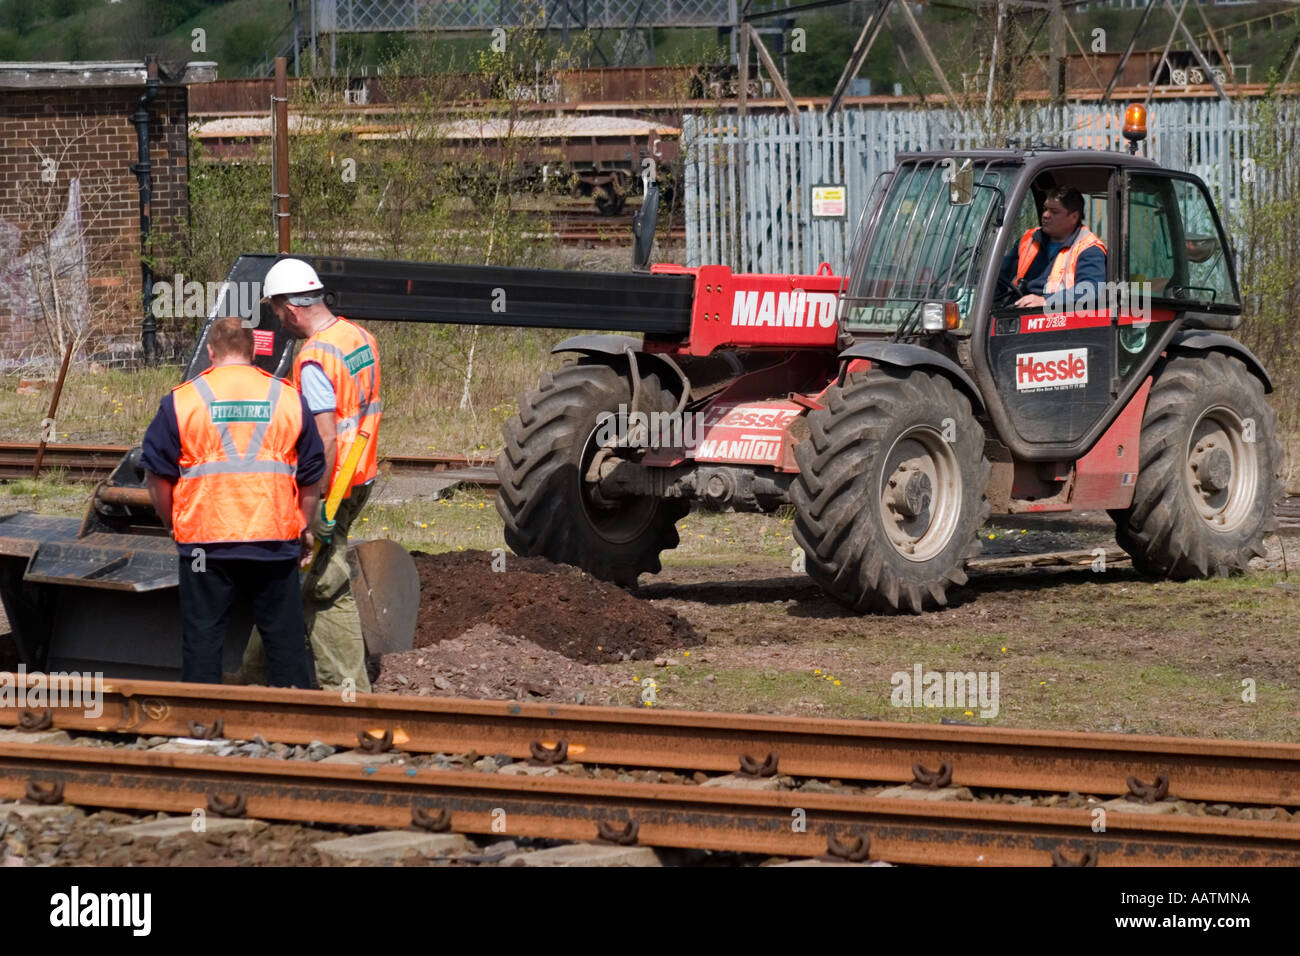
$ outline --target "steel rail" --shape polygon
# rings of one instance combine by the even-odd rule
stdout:
[[[807,857],[823,854],[832,838],[844,845],[863,840],[871,859],[896,863],[956,865],[1038,865],[1091,858],[1097,865],[1300,865],[1300,828],[1291,824],[1221,818],[1108,813],[1104,833],[1094,833],[1091,811],[992,804],[961,804],[823,794],[615,782],[564,777],[521,777],[392,765],[361,768],[255,758],[196,756],[79,747],[0,743],[0,796],[99,807],[191,814],[195,811],[278,820],[400,828],[412,825],[420,814],[458,832],[508,834],[571,840],[595,840],[603,827],[625,828],[640,844]]]
[[[1118,795],[1129,793],[1129,777],[1150,785],[1161,773],[1169,775],[1168,794],[1176,799],[1276,806],[1300,806],[1300,744],[942,725],[820,719],[536,703],[361,694],[350,704],[332,692],[146,681],[107,680],[100,717],[87,717],[81,706],[50,706],[52,727],[68,730],[157,735],[201,735],[219,724],[224,737],[306,744],[317,740],[336,746],[356,746],[360,732],[379,738],[391,731],[395,748],[416,753],[503,753],[513,758],[529,758],[536,744],[551,747],[564,740],[570,760],[595,765],[720,772],[737,771],[742,755],[761,762],[774,752],[780,773],[829,779],[903,783],[914,781],[916,764],[932,771],[951,763],[953,785],[997,790]],[[44,716],[0,706],[0,725],[16,725]],[[27,674],[27,685],[36,687],[44,678]]]
[[[130,448],[126,446],[49,443],[45,449],[43,467],[47,469],[62,468],[74,479],[101,480],[108,478]],[[407,455],[391,454],[382,456],[381,461],[398,471],[441,472],[494,467],[494,459],[491,455],[478,456],[450,454],[435,455]],[[0,478],[15,478],[30,477],[38,445],[33,443],[0,443]]]
[[[129,447],[112,445],[76,445],[53,443],[46,445],[44,467],[49,468],[64,468],[69,478],[83,480],[102,480],[109,477]],[[438,472],[465,469],[493,468],[495,458],[448,454],[428,456],[389,454],[380,459],[396,471],[425,471]],[[0,479],[29,478],[38,448],[36,443],[0,443]],[[1275,513],[1283,528],[1300,527],[1300,495],[1291,495],[1276,504]],[[484,475],[478,483],[485,487],[496,487],[497,481]]]

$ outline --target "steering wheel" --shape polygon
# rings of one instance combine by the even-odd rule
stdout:
[[[1019,292],[1013,280],[1006,279],[999,273],[997,280],[993,302],[994,308],[1003,308],[1009,306],[1020,297]]]

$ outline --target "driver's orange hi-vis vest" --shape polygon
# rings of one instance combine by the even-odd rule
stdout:
[[[335,470],[341,467],[358,432],[364,429],[371,436],[352,480],[353,488],[372,479],[377,475],[378,434],[382,410],[377,342],[370,333],[340,316],[334,323],[307,339],[296,358],[294,368],[295,383],[301,388],[301,372],[304,364],[311,362],[319,365],[335,389],[336,448]]]
[[[1079,257],[1085,250],[1097,246],[1106,254],[1106,248],[1103,242],[1085,226],[1080,226],[1074,244],[1059,250],[1052,264],[1044,290],[1044,294],[1050,294],[1075,285],[1075,270]],[[1017,283],[1023,279],[1038,254],[1039,244],[1034,240],[1040,229],[1030,228],[1022,237],[1019,244],[1018,263],[1016,278]]]
[[[173,524],[176,542],[183,544],[297,540],[303,529],[297,481],[297,445],[303,425],[300,393],[292,386],[251,365],[214,367],[172,390],[181,449],[178,478],[173,495]]]

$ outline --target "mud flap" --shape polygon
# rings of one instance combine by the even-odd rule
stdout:
[[[368,655],[384,655],[412,649],[420,596],[419,577],[410,554],[396,542],[381,539],[360,542],[348,548],[351,573],[351,586],[356,602]]]

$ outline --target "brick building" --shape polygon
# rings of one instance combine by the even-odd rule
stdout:
[[[149,66],[138,62],[0,64],[0,369],[54,361],[71,336],[78,358],[125,365],[139,361],[144,320],[138,125],[132,118],[148,114],[148,160],[152,191],[149,209],[155,256],[176,246],[188,221],[188,113],[186,84],[215,79],[215,63]],[[159,320],[158,351],[167,358],[177,344],[165,320]]]

